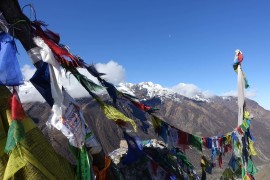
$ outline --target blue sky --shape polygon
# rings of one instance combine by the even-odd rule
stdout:
[[[225,1],[211,0],[162,0],[91,0],[65,1],[61,0],[55,1],[48,0],[44,1],[36,0],[19,0],[21,6],[32,3],[36,11],[37,18],[49,24],[48,28],[61,34],[61,43],[67,44],[71,49],[73,53],[81,56],[89,63],[106,63],[113,60],[125,68],[125,81],[134,83],[149,81],[160,84],[166,87],[171,87],[181,83],[194,84],[204,91],[209,90],[215,94],[220,95],[237,89],[237,77],[232,68],[235,50],[240,49],[244,54],[243,69],[247,76],[251,87],[249,91],[255,94],[254,99],[265,108],[270,109],[270,68],[270,31],[269,10],[270,2],[263,0],[258,1],[252,0]],[[20,65],[30,64],[30,61],[20,46]],[[25,14],[30,17],[29,9],[24,9]]]

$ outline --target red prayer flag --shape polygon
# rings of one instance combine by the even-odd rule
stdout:
[[[11,112],[12,120],[22,121],[23,120],[26,118],[26,115],[23,108],[19,98],[16,90],[14,88],[13,93],[13,94],[11,98]]]

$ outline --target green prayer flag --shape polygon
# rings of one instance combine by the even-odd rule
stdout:
[[[202,151],[202,139],[201,138],[196,136],[192,134],[189,134],[189,144],[196,148],[200,151]]]
[[[75,147],[69,144],[69,148],[70,150],[76,158],[77,161],[76,172],[77,179],[84,180],[89,180],[94,179],[93,176],[93,170],[92,172],[90,171],[94,169],[92,169],[90,159],[88,156],[88,154],[86,148],[84,147],[81,149]]]
[[[8,132],[6,144],[4,152],[8,153],[15,148],[16,145],[23,139],[24,139],[25,135],[25,131],[23,123],[19,121],[13,120],[11,124],[10,125]]]
[[[258,173],[258,169],[257,168],[253,163],[251,159],[249,159],[248,162],[247,170],[249,174],[254,175],[257,173]]]

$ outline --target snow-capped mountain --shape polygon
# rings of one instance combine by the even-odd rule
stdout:
[[[123,92],[128,93],[132,95],[137,95],[135,94],[139,92],[137,91],[144,91],[144,96],[151,98],[157,96],[165,96],[165,97],[170,95],[174,93],[173,92],[171,89],[165,88],[158,84],[155,84],[151,82],[142,82],[137,84],[127,83],[120,83],[117,87],[118,90]]]
[[[205,97],[202,92],[198,91],[195,91],[187,96],[185,93],[181,93],[181,89],[177,88],[170,88],[162,87],[162,86],[158,84],[154,84],[153,82],[142,82],[137,84],[129,83],[121,83],[115,87],[119,90],[119,91],[127,93],[131,95],[140,97],[142,101],[143,100],[146,100],[154,97],[158,97],[162,100],[164,100],[164,98],[170,99],[174,101],[180,101],[184,98],[188,98],[192,100],[204,102],[210,102],[210,98],[209,97]],[[25,81],[25,83],[19,87],[19,94],[22,102],[37,101],[44,102],[44,99],[42,97],[35,88],[29,81]],[[82,89],[78,87],[77,91],[75,87],[74,89],[74,85],[70,86],[67,83],[65,87],[68,90],[72,96],[76,98],[79,97],[85,97],[89,96],[87,92],[85,93],[81,93]],[[106,92],[102,91],[103,92],[106,94]]]
[[[181,98],[185,97],[196,101],[209,102],[211,98],[206,98],[203,94],[203,93],[199,91],[195,91],[189,95],[185,95],[187,94],[181,93],[181,89],[177,88],[167,88],[160,86],[162,85],[151,83],[153,82],[142,82],[137,84],[127,83],[120,83],[117,87],[118,90],[132,95],[143,97],[143,99],[147,99],[155,97],[159,97],[162,101],[164,98],[168,98],[174,101],[181,101]]]

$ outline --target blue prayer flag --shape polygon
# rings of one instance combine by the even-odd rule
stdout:
[[[51,92],[50,77],[48,64],[44,62],[42,62],[42,65],[38,68],[33,76],[30,80],[30,81],[33,85],[39,92],[50,106],[52,107],[54,103]]]
[[[16,55],[16,51],[17,53],[15,42],[11,35],[8,34],[4,32],[3,31],[0,35],[0,85],[11,86],[17,86],[23,84],[23,78],[18,61]]]

